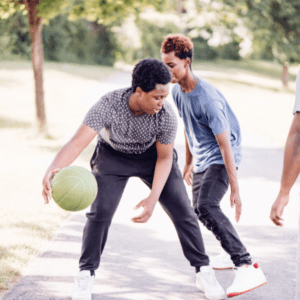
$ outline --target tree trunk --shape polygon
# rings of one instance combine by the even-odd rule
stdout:
[[[34,74],[35,86],[35,93],[36,115],[38,123],[38,129],[40,133],[47,134],[46,118],[45,111],[44,101],[43,78],[43,56],[42,33],[42,28],[43,26],[41,17],[38,17],[38,12],[37,8],[38,0],[25,0],[24,2],[28,13],[31,41],[31,54],[33,70]]]
[[[289,77],[288,67],[288,63],[286,62],[283,66],[282,75],[282,79],[283,87],[287,88],[288,87]]]

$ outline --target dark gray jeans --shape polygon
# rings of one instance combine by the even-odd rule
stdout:
[[[157,156],[155,144],[148,149],[145,153],[137,155],[129,154],[124,154],[116,150],[105,144],[98,143],[92,158],[91,163],[92,171],[98,183],[98,193],[89,213],[87,213],[87,221],[85,226],[83,235],[82,252],[79,264],[80,270],[96,270],[100,264],[100,257],[104,249],[107,238],[109,228],[114,214],[117,208],[128,179],[133,176],[139,177],[151,189],[153,179]],[[185,257],[189,260],[190,264],[196,268],[196,272],[202,266],[209,264],[209,259],[205,252],[202,237],[197,219],[190,203],[177,162],[177,154],[174,149],[172,170],[161,194],[159,201],[163,208],[171,219],[176,229]]]
[[[218,164],[214,164],[209,166],[206,170],[200,173],[195,173],[193,176],[193,207],[199,219],[208,229],[212,231],[216,238],[220,241],[223,248],[230,255],[233,262],[237,267],[246,264],[252,264],[250,255],[240,240],[237,233],[228,218],[225,216],[220,207],[220,203],[229,186],[229,180],[227,171],[225,165]]]

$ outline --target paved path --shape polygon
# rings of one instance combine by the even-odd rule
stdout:
[[[100,268],[97,272],[93,292],[93,300],[136,300],[157,300],[161,299],[182,300],[205,299],[202,293],[198,291],[195,285],[195,273],[184,257],[172,224],[160,206],[156,207],[154,214],[147,224],[132,224],[130,218],[139,213],[131,209],[141,200],[147,196],[148,190],[137,178],[131,178],[128,184],[110,230],[108,241],[105,249]],[[269,219],[270,207],[278,191],[284,152],[255,134],[242,127],[243,139],[243,162],[239,170],[239,179],[243,208],[241,222],[236,226],[238,233],[255,260],[261,265],[269,282],[263,287],[237,298],[241,300],[294,300],[296,295],[296,261],[298,225],[298,205],[299,183],[293,188],[290,203],[285,212],[285,228],[276,228]],[[69,300],[74,277],[78,270],[78,261],[80,253],[82,230],[85,223],[85,212],[73,213],[63,224],[55,237],[41,256],[28,268],[26,276],[2,300]],[[94,90],[88,92],[86,102],[88,106],[106,92],[114,88],[130,85],[130,74],[119,73],[98,84]],[[201,225],[203,236],[208,254],[217,255],[221,249],[214,236]],[[184,155],[183,124],[179,122],[179,131],[176,141],[176,148],[180,156],[179,165],[183,167]],[[216,274],[219,281],[225,289],[231,284],[234,277],[234,271],[217,271]],[[221,205],[234,224],[234,213],[229,206],[229,194],[227,193]]]

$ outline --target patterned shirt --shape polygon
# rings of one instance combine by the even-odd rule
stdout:
[[[177,118],[170,104],[166,102],[162,109],[158,113],[151,115],[145,113],[141,115],[137,116],[132,113],[129,106],[129,99],[132,92],[131,88],[125,88],[113,91],[105,95],[96,103],[90,109],[82,122],[92,128],[99,133],[98,140],[103,143],[107,143],[116,150],[128,154],[140,154],[144,152],[157,141],[163,144],[170,144],[175,140],[177,129]]]

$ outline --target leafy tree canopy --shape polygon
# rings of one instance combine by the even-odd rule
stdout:
[[[101,24],[108,25],[117,20],[122,19],[131,13],[135,13],[139,11],[144,7],[149,6],[154,6],[157,10],[162,10],[165,0],[103,0],[99,1],[91,0],[26,0],[29,2],[35,1],[39,12],[39,17],[43,17],[45,23],[46,22],[59,14],[68,13],[70,20],[75,20],[82,18],[92,21],[96,21]],[[0,0],[0,18],[7,18],[18,10],[25,10],[25,0],[13,0],[9,1],[5,0]]]
[[[288,61],[300,61],[300,4],[299,0],[223,0],[223,3],[232,7],[236,11],[239,16],[243,17],[245,22],[252,32],[256,41],[269,45],[275,58],[282,64]]]

